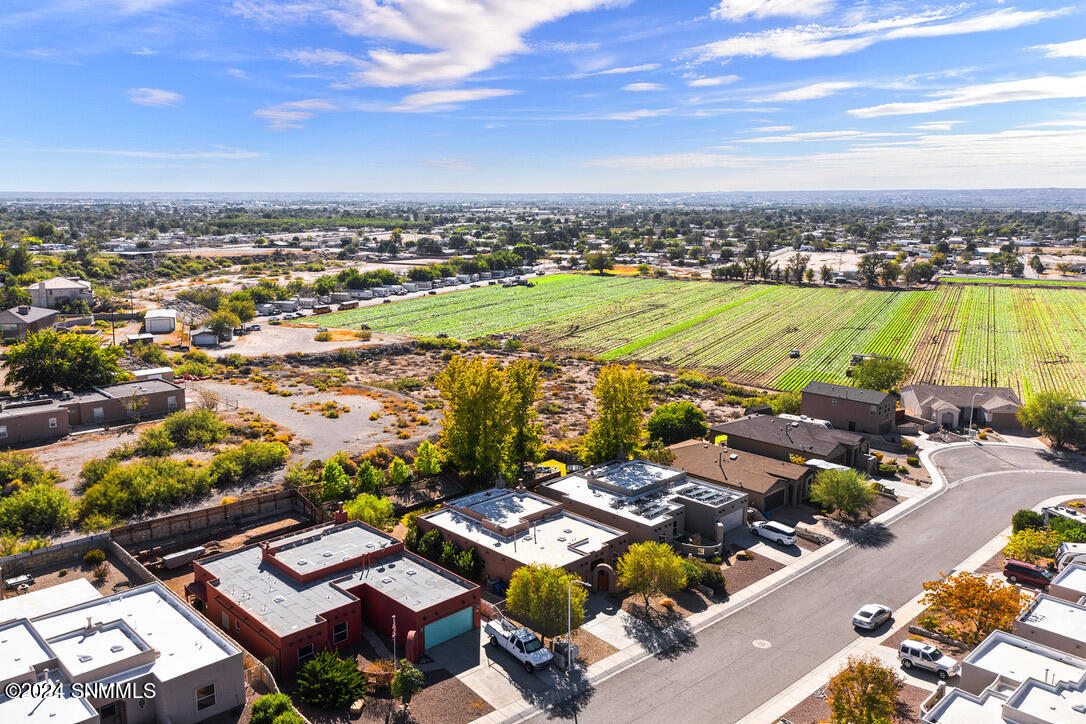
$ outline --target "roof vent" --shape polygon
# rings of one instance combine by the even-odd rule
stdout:
[[[566,528],[562,531],[567,534],[572,533],[572,529],[568,528]]]
[[[386,576],[381,579],[382,584],[388,584],[392,583],[393,579],[394,578],[388,577]]]
[[[733,460],[737,460],[738,456],[737,454],[733,453],[729,455],[729,459],[735,461]]]
[[[563,542],[567,540],[565,536],[560,536],[556,539],[560,542]]]
[[[274,602],[278,603],[282,603],[285,601],[285,597],[281,595],[278,595],[273,598]]]
[[[417,574],[417,570],[415,569],[408,569],[406,572],[407,575],[412,576]]]
[[[93,656],[88,654],[78,654],[78,660],[82,663],[90,662],[93,658]]]
[[[124,648],[120,645],[112,645],[110,651],[113,653],[120,653],[123,649]]]
[[[300,559],[297,561],[297,565],[302,566],[308,565],[308,561],[305,559]]]
[[[332,551],[326,551],[322,553],[322,557],[327,558],[329,558],[333,556],[333,555]]]

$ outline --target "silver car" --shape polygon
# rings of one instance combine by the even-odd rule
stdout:
[[[868,630],[873,630],[890,619],[892,612],[890,608],[881,604],[866,604],[855,613],[852,618],[852,622],[855,627]]]

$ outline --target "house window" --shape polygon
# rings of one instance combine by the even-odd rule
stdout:
[[[169,396],[167,399],[167,403],[168,409],[172,410],[177,408],[177,401],[175,396]]]
[[[211,683],[196,689],[196,705],[198,711],[211,707],[215,705],[215,685]]]
[[[301,646],[298,650],[298,664],[301,665],[303,664],[314,656],[314,647],[312,643]]]
[[[831,399],[831,404],[832,406],[836,406],[837,404],[837,399]]]
[[[53,417],[52,416],[49,420],[48,427],[51,429],[56,429],[57,427],[57,418]]]
[[[5,424],[4,426],[0,426],[0,439],[3,439],[8,437],[7,427]]]
[[[338,644],[346,641],[348,637],[348,623],[344,621],[335,624],[333,628],[333,642]]]
[[[104,420],[104,407],[95,407],[92,414],[94,422],[100,422]]]

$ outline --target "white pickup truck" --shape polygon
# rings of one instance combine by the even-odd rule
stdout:
[[[504,618],[499,618],[495,621],[487,622],[484,628],[484,632],[489,635],[491,644],[505,649],[521,662],[527,672],[531,673],[538,669],[546,668],[553,663],[553,653],[544,647],[541,641],[533,632],[526,628],[516,626]]]

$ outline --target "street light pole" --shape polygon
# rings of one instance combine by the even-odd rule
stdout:
[[[586,583],[576,579],[572,579],[567,589],[567,674],[571,675],[572,669],[572,652],[571,629],[571,597],[572,587],[574,584],[582,586],[587,589],[591,587]]]

